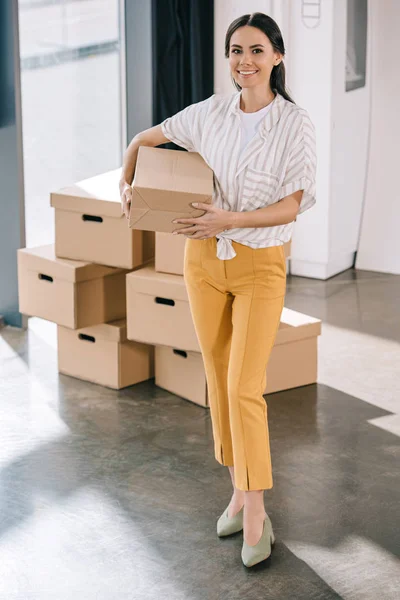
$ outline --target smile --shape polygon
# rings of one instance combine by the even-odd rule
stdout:
[[[252,76],[258,72],[258,70],[252,71],[240,71],[238,70],[239,75],[242,77],[247,78]]]

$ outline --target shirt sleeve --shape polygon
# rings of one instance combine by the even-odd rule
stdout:
[[[174,115],[166,119],[160,124],[163,133],[166,138],[189,151],[194,152],[200,152],[203,128],[207,115],[211,100],[213,96],[195,104],[190,105]]]
[[[298,214],[302,213],[313,206],[316,202],[316,168],[317,164],[316,155],[316,149],[315,128],[309,117],[308,113],[302,109],[299,114],[297,129],[290,152],[289,158],[279,197],[281,199],[299,190],[303,190],[302,200],[301,201]]]

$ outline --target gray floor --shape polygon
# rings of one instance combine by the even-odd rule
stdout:
[[[242,534],[223,540],[217,539],[215,522],[229,500],[231,489],[229,474],[213,458],[210,412],[157,388],[151,380],[120,392],[116,392],[57,374],[55,325],[33,318],[26,332],[6,327],[0,334],[0,531],[0,598],[10,600],[118,599],[227,600],[398,599],[400,594],[399,556],[399,441],[400,277],[372,273],[348,271],[326,282],[290,277],[286,306],[323,318],[318,385],[268,396],[275,487],[266,493],[266,505],[278,537],[272,558],[249,571],[240,561]]]

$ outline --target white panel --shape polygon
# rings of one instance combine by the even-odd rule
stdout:
[[[331,130],[333,49],[334,38],[333,31],[333,0],[324,0],[320,20],[317,27],[309,28],[303,21],[301,15],[301,2],[290,3],[290,13],[289,38],[286,42],[287,48],[288,82],[296,103],[303,107],[309,112],[316,129],[318,162],[317,181],[317,203],[312,209],[299,216],[294,229],[291,272],[296,274],[296,260],[302,263],[300,275],[304,275],[304,269],[307,263],[316,263],[317,267],[310,270],[310,276],[326,271],[325,266],[329,259],[329,209],[331,185]]]
[[[347,39],[346,31],[347,5],[346,0],[335,1],[333,54],[332,85],[331,193],[329,217],[329,261],[340,261],[342,257],[357,250],[367,174],[369,133],[371,79],[368,73],[369,55],[367,59],[367,74],[365,87],[345,92],[346,51]]]
[[[400,40],[398,33],[400,18],[400,3],[395,0],[382,0],[378,2],[370,2],[372,43],[372,107],[369,164],[365,204],[356,264],[356,268],[368,270],[400,274],[400,207],[398,185],[392,185],[399,171],[399,154],[400,124],[399,112],[400,78],[398,66],[400,50]]]

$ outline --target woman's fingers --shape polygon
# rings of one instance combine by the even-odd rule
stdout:
[[[132,196],[132,191],[129,185],[127,183],[122,192],[121,198],[122,210],[122,211],[127,219],[129,218],[130,211],[130,207]]]
[[[127,186],[126,190],[125,191],[125,195],[128,203],[131,203],[132,197],[132,190],[131,186]]]
[[[187,227],[181,228],[173,231],[174,234],[185,234],[192,235],[197,232],[202,230],[199,226],[193,225],[189,227]]]
[[[130,210],[132,195],[129,191],[128,189],[125,194],[125,214],[127,219],[129,219],[130,214]]]
[[[129,214],[128,213],[128,206],[125,194],[123,194],[121,200],[121,205],[122,211],[126,218],[128,218]]]

